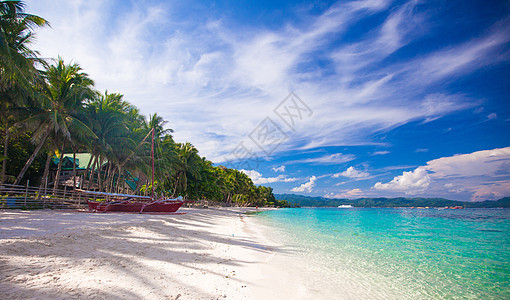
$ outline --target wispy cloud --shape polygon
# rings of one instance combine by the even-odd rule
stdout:
[[[349,190],[344,190],[338,193],[334,193],[332,192],[323,196],[326,198],[338,199],[351,198],[359,198],[359,197],[364,195],[365,194],[361,189],[357,188]]]
[[[438,88],[428,93],[428,88],[447,79],[451,80],[507,59],[500,49],[510,38],[505,21],[495,24],[487,34],[458,44],[437,46],[426,53],[397,60],[387,59],[426,34],[427,15],[416,9],[416,1],[407,1],[400,5],[376,0],[337,2],[321,14],[293,20],[280,27],[244,28],[240,31],[234,26],[225,25],[224,16],[184,18],[176,5],[166,1],[152,1],[147,3],[129,2],[48,0],[30,2],[29,11],[42,15],[52,23],[52,28],[41,30],[36,48],[46,57],[62,56],[80,63],[96,82],[98,89],[122,93],[145,114],[158,111],[175,131],[174,135],[177,141],[191,141],[207,157],[218,163],[256,127],[292,89],[315,111],[313,117],[298,124],[290,140],[277,149],[274,155],[292,150],[332,146],[374,144],[373,133],[389,130],[412,121],[430,121],[473,106],[478,101],[460,93]],[[381,21],[368,31],[359,33],[356,38],[345,38],[347,32],[375,14],[379,14]],[[302,163],[343,163],[351,160],[348,155],[303,160]]]
[[[492,113],[488,115],[487,116],[487,120],[492,120],[497,119],[497,115],[496,113]]]
[[[391,153],[390,151],[376,151],[371,154],[372,156],[379,155],[385,155]]]
[[[350,154],[335,153],[335,154],[326,155],[314,158],[310,158],[299,160],[290,161],[287,163],[291,164],[300,163],[317,164],[317,165],[321,164],[325,165],[340,164],[354,160],[356,158],[354,155]]]

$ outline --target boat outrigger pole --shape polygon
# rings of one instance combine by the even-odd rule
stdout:
[[[152,191],[151,196],[153,200],[154,198],[154,140],[155,132],[154,128],[150,131],[152,131],[152,141],[151,148],[152,166],[152,181],[151,188],[152,186]]]

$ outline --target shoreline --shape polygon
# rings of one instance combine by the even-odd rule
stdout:
[[[251,208],[213,208],[205,209],[183,208],[179,211],[187,214],[173,215],[108,214],[56,210],[26,211],[16,210],[0,211],[0,293],[7,298],[26,298],[83,299],[87,298],[160,299],[222,299],[299,298],[306,294],[296,277],[281,263],[276,263],[275,257],[282,257],[283,247],[271,241],[269,229],[244,212],[257,211]]]

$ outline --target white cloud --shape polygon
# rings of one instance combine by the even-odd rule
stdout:
[[[300,185],[299,187],[295,187],[291,189],[291,191],[296,192],[305,192],[305,191],[309,193],[312,192],[313,187],[315,186],[315,182],[317,179],[317,177],[316,176],[312,176],[309,180],[309,181],[305,183]]]
[[[271,169],[275,172],[285,172],[285,168],[286,169],[284,165],[281,166],[276,168],[277,167],[275,167]]]
[[[351,166],[346,170],[342,172],[334,174],[333,177],[336,178],[340,177],[341,176],[351,178],[363,178],[368,177],[371,175],[369,173],[358,170]]]
[[[510,147],[496,149],[479,151],[468,154],[463,154],[440,158],[427,162],[426,166],[421,166],[410,172],[403,172],[403,174],[394,178],[391,182],[385,183],[378,182],[374,186],[375,189],[396,192],[404,192],[407,194],[415,194],[424,192],[436,194],[442,194],[446,197],[454,197],[460,200],[469,200],[473,201],[488,200],[495,200],[506,196],[510,196]]]
[[[490,120],[497,119],[497,115],[496,113],[492,113],[488,115],[487,114],[487,119]]]
[[[327,198],[337,199],[350,198],[356,198],[364,195],[364,193],[361,189],[357,188],[349,190],[347,190],[343,191],[339,193],[330,193],[325,195],[324,197]]]
[[[429,150],[430,149],[420,148],[418,149],[416,149],[415,152],[418,153],[428,152]]]
[[[376,155],[385,155],[390,153],[390,151],[376,151],[371,154],[371,155],[375,156]]]
[[[325,155],[320,157],[314,158],[310,158],[297,161],[292,161],[288,163],[301,163],[322,164],[340,164],[354,160],[356,158],[353,154],[349,154],[335,153],[337,154]]]
[[[414,0],[390,8],[391,1],[374,0],[338,2],[322,13],[303,16],[278,28],[242,27],[223,25],[225,15],[204,17],[198,13],[194,18],[183,18],[179,6],[167,1],[152,1],[141,3],[134,1],[99,1],[38,0],[28,2],[28,11],[43,16],[51,22],[52,28],[38,30],[38,42],[33,45],[45,57],[63,56],[80,64],[95,81],[98,89],[121,93],[145,114],[157,112],[168,121],[177,141],[190,141],[209,159],[218,162],[244,139],[293,89],[314,111],[313,117],[297,124],[289,142],[278,147],[277,152],[326,146],[373,144],[372,133],[391,129],[415,120],[433,120],[450,113],[471,107],[476,101],[449,91],[427,92],[430,85],[446,79],[450,80],[506,59],[492,54],[509,40],[510,35],[504,25],[492,28],[486,36],[460,44],[440,46],[415,58],[394,60],[387,57],[424,35],[422,22],[426,16],[420,14]],[[365,33],[334,46],[351,29],[375,14],[388,16]],[[325,158],[310,163],[341,163],[351,160],[345,156]],[[331,68],[327,70],[317,66],[311,58],[319,55]]]
[[[503,180],[501,181],[495,181],[488,185],[480,185],[473,189],[474,193],[472,195],[470,200],[474,201],[497,200],[510,195],[510,180]]]
[[[379,190],[402,191],[408,194],[413,194],[424,191],[429,187],[431,180],[429,175],[427,171],[423,167],[419,167],[413,171],[405,172],[401,175],[396,177],[389,183],[385,183],[377,182],[374,186],[374,188]]]
[[[266,178],[262,177],[262,174],[257,171],[253,170],[247,170],[241,169],[240,171],[247,175],[251,178],[254,184],[263,184],[279,182],[293,182],[299,180],[296,178],[289,178],[285,175],[280,175],[276,177],[270,177]]]
[[[492,200],[504,197],[510,195],[510,147],[496,149],[479,151],[468,154],[463,154],[440,158],[427,162],[425,168],[431,172],[431,178],[439,184],[443,183],[448,192],[455,193],[467,192],[472,201],[485,200]]]
[[[453,193],[460,193],[465,191],[466,190],[461,187],[457,186],[452,183],[446,183],[448,184],[444,184],[444,186],[447,190],[448,192]]]
[[[432,172],[434,179],[447,179],[483,176],[500,177],[505,177],[510,175],[510,162],[510,147],[491,150],[487,150],[479,151],[468,154],[461,154],[448,157],[444,157],[427,162],[427,164],[424,168]]]

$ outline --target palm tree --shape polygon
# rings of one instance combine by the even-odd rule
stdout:
[[[88,102],[86,106],[87,123],[97,137],[96,139],[90,141],[88,146],[94,159],[89,179],[89,189],[94,177],[93,171],[96,167],[97,161],[102,161],[107,159],[112,163],[112,154],[115,148],[122,136],[126,136],[128,129],[126,125],[121,100],[123,95],[117,94],[110,94],[106,91],[104,95],[97,95],[93,100]],[[100,181],[101,172],[98,167],[98,180]]]
[[[72,133],[96,137],[90,128],[80,119],[81,115],[79,111],[83,110],[84,100],[91,98],[94,94],[92,88],[93,82],[78,64],[65,64],[62,58],[59,57],[57,63],[48,67],[46,71],[43,73],[46,83],[43,87],[40,94],[40,106],[34,115],[23,121],[23,123],[36,126],[32,140],[40,142],[34,152],[23,167],[14,184],[18,184],[23,177],[26,171],[40,150],[47,138],[52,133],[62,141],[60,145],[63,152],[66,141],[72,141]],[[58,184],[59,174],[58,172],[55,184]]]
[[[34,62],[44,62],[37,58],[37,52],[30,49],[28,46],[34,39],[33,28],[49,25],[46,20],[38,16],[24,13],[24,3],[21,1],[0,1],[0,72],[2,72],[1,83],[5,84],[9,82],[16,81],[29,86],[32,82],[32,77],[36,70],[34,66]]]
[[[33,82],[40,76],[33,63],[43,63],[45,62],[37,58],[37,52],[32,50],[27,46],[34,40],[33,28],[35,27],[48,25],[47,21],[40,17],[24,13],[24,5],[22,1],[0,1],[0,100],[1,122],[3,126],[4,145],[4,156],[7,157],[9,136],[14,117],[13,109],[22,104],[21,100],[26,99],[31,92]],[[2,161],[2,170],[0,176],[0,183],[4,183],[5,177],[7,159]]]
[[[155,114],[149,116],[149,121],[147,124],[148,129],[154,129],[155,133],[155,140],[159,141],[167,135],[173,132],[173,130],[171,129],[165,129],[164,127],[168,122],[166,121],[160,116],[156,113],[153,113]]]
[[[202,160],[198,154],[198,151],[191,143],[187,142],[184,144],[179,144],[177,151],[177,155],[178,161],[175,165],[176,172],[176,176],[174,192],[173,196],[177,196],[179,189],[182,193],[186,193],[189,178],[195,180],[200,179],[201,173],[200,167],[202,164]]]
[[[147,134],[146,129],[147,128],[145,119],[139,112],[139,110],[124,100],[122,95],[114,93],[110,94],[106,91],[104,95],[99,95],[93,100],[88,103],[86,107],[87,115],[87,122],[98,138],[90,142],[89,148],[95,159],[108,160],[108,164],[105,181],[101,180],[101,173],[98,172],[98,181],[101,181],[100,188],[109,191],[120,188],[124,173],[127,169],[134,171],[147,170],[148,163],[139,154],[146,152],[139,149],[143,146],[144,138]],[[93,181],[94,172],[90,172],[89,187]],[[115,186],[115,179],[116,173],[118,179]]]

